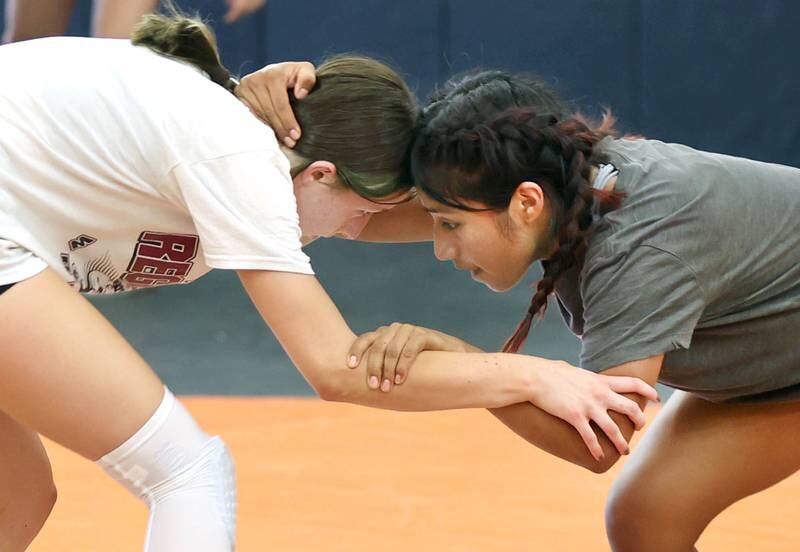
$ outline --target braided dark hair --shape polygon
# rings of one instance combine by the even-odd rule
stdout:
[[[556,93],[544,83],[493,71],[480,75],[440,96],[423,112],[412,154],[412,168],[415,182],[422,191],[436,201],[460,209],[472,211],[506,210],[520,182],[533,181],[540,185],[551,204],[554,224],[555,250],[544,263],[544,272],[524,318],[502,349],[506,352],[517,352],[528,335],[533,319],[544,315],[548,299],[559,277],[582,260],[598,218],[619,206],[623,195],[594,190],[589,181],[592,164],[605,159],[594,147],[601,139],[613,133],[613,118],[607,113],[599,127],[594,128],[580,116],[566,116]],[[474,202],[487,206],[476,208]]]

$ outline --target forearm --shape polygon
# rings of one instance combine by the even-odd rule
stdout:
[[[420,355],[413,364],[414,376],[388,393],[368,388],[365,361],[353,369],[347,367],[348,350],[356,338],[333,303],[313,276],[263,271],[239,271],[242,282],[265,321],[270,327],[295,365],[320,396],[327,400],[341,401],[394,410],[417,411],[478,407],[499,407],[532,399],[536,388],[537,364],[518,355],[427,352]]]
[[[537,362],[544,364],[551,361],[504,353],[479,354],[456,352],[426,351],[417,356],[412,367],[412,375],[401,385],[395,385],[389,393],[367,387],[367,363],[364,359],[357,368],[346,367],[348,350],[356,336],[343,324],[337,325],[330,324],[327,332],[318,335],[313,347],[286,347],[287,351],[299,350],[300,354],[289,354],[295,365],[323,399],[399,411],[424,411],[469,408],[496,408],[530,400],[535,396],[537,376],[542,372]]]
[[[562,363],[529,356],[506,354],[478,354],[466,352],[426,352],[415,358],[412,376],[387,393],[369,388],[367,384],[367,365],[362,358],[359,367],[352,369],[347,367],[346,360],[355,336],[314,276],[280,271],[242,270],[238,272],[244,286],[259,312],[303,375],[323,398],[395,410],[417,411],[477,407],[495,408],[528,401],[542,406],[542,399],[559,395],[553,384],[559,380],[552,375],[563,371]],[[461,351],[464,347],[458,346],[450,349]]]
[[[604,459],[601,463],[594,459],[579,434],[572,425],[561,419],[546,412],[529,402],[524,402],[501,407],[488,409],[495,417],[522,438],[544,451],[594,472],[604,472],[620,458],[618,451],[604,433],[593,426],[595,433],[598,437],[604,454]],[[610,413],[628,442],[633,434],[633,425],[627,417],[614,413]],[[478,353],[483,350],[469,344],[464,345],[469,352]],[[634,395],[627,396],[643,405],[645,401]]]
[[[494,416],[518,435],[533,445],[548,453],[597,473],[606,472],[619,458],[619,453],[607,437],[593,425],[593,429],[598,436],[605,457],[600,463],[594,459],[575,428],[563,420],[547,413],[530,403],[522,403],[489,410]],[[627,417],[610,412],[612,419],[616,422],[625,437],[629,442],[634,430],[633,425]],[[643,405],[646,401],[635,395],[626,395]]]
[[[357,238],[359,241],[392,243],[433,241],[433,221],[429,213],[423,209],[418,200],[413,200],[389,210],[373,215],[365,228]]]
[[[330,382],[335,388],[329,397],[334,400],[393,410],[416,411],[468,408],[496,408],[530,400],[535,392],[536,382],[536,367],[529,357],[523,365],[522,359],[516,355],[502,354],[481,354],[442,352],[424,352],[418,356],[413,365],[412,374],[402,385],[394,386],[390,393],[368,389],[365,362],[355,369],[331,367]]]
[[[368,389],[365,383],[366,373],[362,366],[348,374],[340,373],[336,378],[341,386],[335,400],[394,410],[415,411],[480,407],[486,407],[496,417],[518,435],[544,451],[597,473],[605,472],[619,459],[619,452],[603,432],[592,426],[603,450],[603,461],[595,460],[580,435],[572,425],[561,419],[548,413],[531,403],[540,387],[540,378],[547,377],[548,364],[554,361],[536,357],[497,353],[487,354],[472,346],[466,346],[467,353],[437,352],[423,352],[416,359],[407,380],[387,393]],[[620,429],[626,441],[630,441],[635,428],[628,417],[609,411],[610,416]],[[646,402],[640,395],[626,395],[643,407]]]

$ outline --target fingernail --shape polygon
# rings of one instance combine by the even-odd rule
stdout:
[[[395,378],[395,384],[400,384],[402,381],[402,376],[399,374],[397,374]]]
[[[296,142],[289,137],[288,136],[283,138],[283,142],[287,147],[292,148],[295,146]]]
[[[348,366],[351,368],[355,368],[358,364],[358,360],[356,356],[355,355],[351,355],[348,360]]]
[[[292,139],[296,141],[299,140],[300,136],[300,133],[295,129],[291,129],[289,133],[289,135]]]
[[[308,92],[306,89],[302,88],[297,91],[296,96],[299,99],[301,99],[305,97],[308,93]]]
[[[372,389],[377,389],[379,385],[377,376],[371,376],[369,380],[369,387]]]
[[[381,389],[384,392],[389,392],[391,388],[391,383],[389,379],[385,379],[382,384]]]

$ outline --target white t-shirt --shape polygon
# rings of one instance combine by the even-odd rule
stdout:
[[[0,46],[0,196],[0,236],[32,251],[83,293],[106,293],[194,281],[212,268],[273,270],[313,274],[308,257],[301,251],[301,234],[288,160],[281,152],[272,131],[256,119],[241,102],[194,67],[163,57],[128,41],[61,37]]]

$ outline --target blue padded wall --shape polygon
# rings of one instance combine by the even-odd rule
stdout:
[[[800,3],[781,0],[702,0],[649,0],[644,2],[645,41],[642,47],[645,118],[644,132],[668,140],[681,141],[697,147],[770,161],[800,165],[800,128],[797,103],[800,92],[800,72],[798,68],[797,28],[800,23]]]
[[[448,62],[448,72],[461,72],[474,66],[499,67],[517,71],[532,71],[553,82],[564,95],[579,105],[588,107],[609,106],[619,115],[625,127],[636,128],[641,126],[642,95],[640,46],[641,40],[640,3],[636,0],[563,0],[557,3],[545,0],[520,1],[516,0],[449,0],[449,39],[444,54]]]
[[[375,56],[390,63],[404,74],[412,88],[425,96],[438,78],[437,53],[439,49],[437,19],[439,3],[429,0],[408,0],[393,2],[354,0],[302,0],[298,1],[278,1],[268,5],[266,36],[267,53],[270,60],[302,59],[319,60],[328,55],[345,52],[357,52]]]
[[[423,100],[435,85],[460,72],[476,66],[536,72],[554,83],[576,105],[593,114],[606,105],[619,116],[622,129],[709,149],[786,163],[800,164],[800,134],[795,105],[800,88],[795,31],[800,25],[800,3],[775,0],[565,0],[556,3],[545,0],[300,0],[269,0],[265,9],[231,26],[221,22],[226,8],[224,0],[179,0],[179,5],[207,17],[216,28],[224,60],[235,73],[247,73],[268,62],[289,59],[321,60],[325,55],[350,51],[368,53],[393,63],[407,78]],[[88,33],[91,0],[79,0],[68,34]]]

